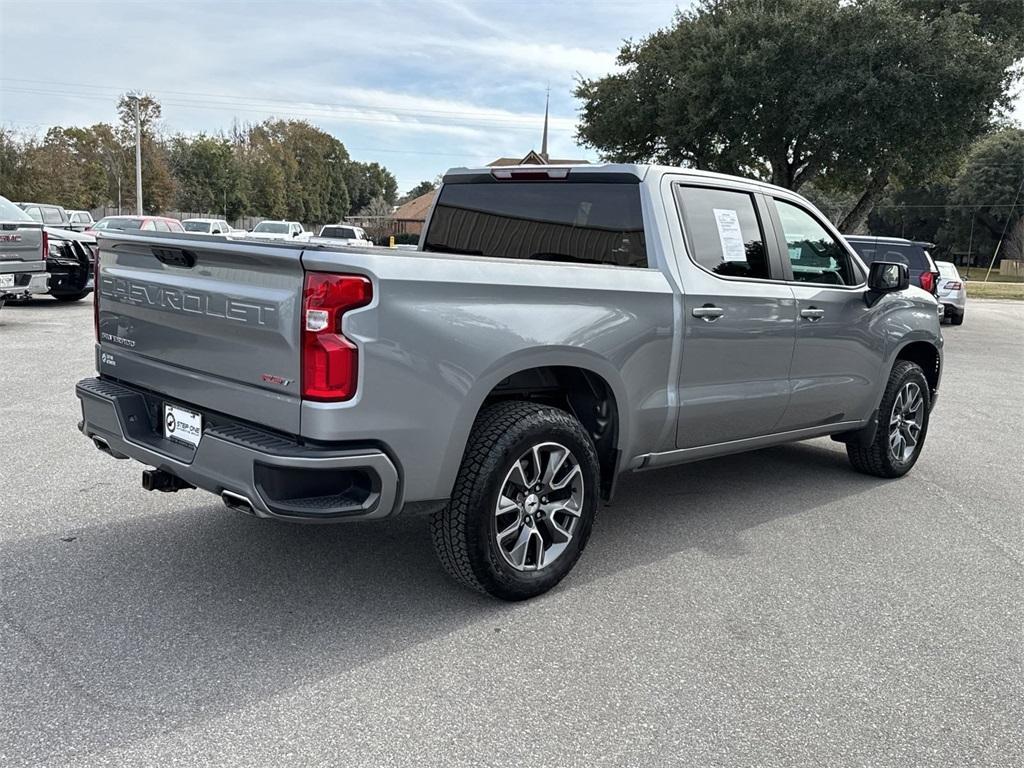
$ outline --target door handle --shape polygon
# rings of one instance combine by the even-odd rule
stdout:
[[[696,307],[692,309],[692,315],[705,321],[706,322],[713,322],[723,315],[724,311],[722,308],[715,306],[709,304],[701,307]]]
[[[805,318],[812,322],[815,322],[821,319],[825,314],[825,310],[814,307],[809,307],[811,308],[801,310],[800,313],[801,317]]]

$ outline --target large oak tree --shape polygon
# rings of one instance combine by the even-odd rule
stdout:
[[[954,161],[990,124],[993,115],[1006,104],[1014,59],[1020,55],[1018,29],[1006,26],[1006,14],[989,13],[984,3],[901,0],[703,0],[692,10],[679,13],[674,24],[637,43],[626,43],[619,55],[620,72],[580,82],[575,93],[582,102],[578,138],[609,160],[683,165],[761,178],[794,190],[813,180],[855,191],[857,200],[840,225],[846,232],[860,227],[894,175],[909,183],[928,178]]]

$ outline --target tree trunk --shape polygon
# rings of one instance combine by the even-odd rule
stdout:
[[[888,183],[891,170],[890,165],[885,164],[873,171],[868,181],[866,188],[854,206],[839,224],[839,230],[845,234],[853,234],[863,227],[869,215],[883,194]]]

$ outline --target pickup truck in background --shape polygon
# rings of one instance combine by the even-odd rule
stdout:
[[[291,241],[296,240],[301,241],[308,240],[313,233],[306,231],[301,223],[293,221],[272,221],[268,220],[258,223],[248,235],[249,238],[268,240]]]
[[[27,298],[35,294],[47,293],[49,277],[46,270],[46,254],[48,250],[48,238],[42,227],[17,206],[5,198],[0,197],[0,308],[10,299]]]
[[[116,232],[100,237],[96,359],[99,376],[79,382],[83,434],[111,456],[143,463],[143,487],[164,492],[197,487],[218,494],[228,507],[258,516],[297,521],[371,520],[401,514],[428,514],[438,559],[455,580],[500,598],[518,601],[545,592],[568,574],[587,543],[600,502],[611,500],[618,475],[827,435],[844,444],[855,470],[888,479],[906,474],[920,457],[940,381],[942,341],[934,296],[910,284],[907,265],[878,261],[868,269],[825,217],[795,193],[755,181],[685,169],[626,165],[457,169],[446,174],[417,252]]]
[[[329,246],[346,246],[369,247],[373,245],[361,227],[343,224],[323,225],[318,235],[309,239],[310,243]]]

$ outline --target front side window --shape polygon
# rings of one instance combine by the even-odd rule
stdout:
[[[781,224],[794,280],[819,284],[852,286],[860,283],[861,279],[851,257],[844,247],[814,218],[806,211],[790,203],[776,199],[775,203]]]
[[[545,181],[501,181],[478,183],[446,184],[441,189],[425,240],[424,251],[489,257],[631,267],[648,266],[638,184],[622,182],[574,182],[562,180]]]
[[[723,276],[768,279],[770,272],[765,242],[752,197],[749,193],[679,185],[676,190],[691,258],[700,266],[717,275]]]
[[[43,219],[46,224],[61,224],[63,221],[59,210],[55,208],[43,208]]]

